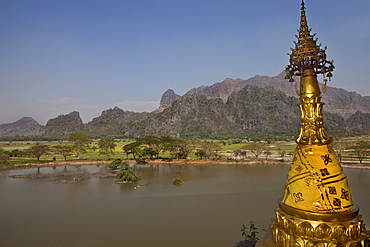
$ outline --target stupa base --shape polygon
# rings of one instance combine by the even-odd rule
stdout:
[[[370,233],[365,229],[361,215],[356,215],[352,220],[336,221],[310,220],[301,218],[285,213],[278,207],[275,211],[276,215],[276,219],[273,219],[271,224],[265,237],[261,243],[262,246],[267,247],[370,247]]]

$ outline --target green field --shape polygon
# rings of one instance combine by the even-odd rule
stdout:
[[[206,141],[215,143],[219,146],[219,150],[212,156],[213,158],[229,160],[237,158],[234,155],[235,150],[243,150],[247,151],[247,155],[244,157],[255,158],[250,152],[248,154],[248,147],[255,144],[254,142],[243,142],[240,140],[208,140]],[[264,145],[265,151],[263,152],[269,151],[270,154],[265,158],[274,159],[280,159],[288,160],[292,158],[296,145],[294,142],[284,142],[280,141],[270,143],[262,142],[258,145]],[[38,142],[32,141],[0,141],[0,149],[8,153],[17,149],[21,152],[26,150],[37,143],[52,147],[58,145],[70,145],[68,141],[42,141]],[[87,152],[82,154],[80,157],[81,160],[90,160],[92,161],[107,160],[106,156],[101,154],[98,145],[98,140],[91,140]],[[132,154],[128,156],[123,152],[122,148],[126,145],[134,141],[124,139],[115,139],[114,143],[116,146],[114,150],[114,154],[109,155],[109,160],[120,158],[120,159],[133,158]],[[9,164],[28,163],[37,162],[36,157],[30,157],[20,153],[19,155],[11,157],[5,162]],[[64,156],[52,151],[50,151],[40,157],[41,162],[47,161],[64,160]],[[348,150],[342,152],[342,159],[345,161],[358,161],[358,159]],[[348,147],[359,141],[368,140],[363,138],[349,139],[347,138],[345,141]],[[160,158],[172,158],[170,152],[164,151],[159,154]],[[74,160],[78,159],[77,154],[72,152],[71,154],[67,156],[67,160]],[[187,158],[194,159],[200,158],[195,155],[196,147],[188,157]],[[368,155],[362,160],[366,161],[369,160]],[[260,158],[265,157],[265,155],[261,153]]]

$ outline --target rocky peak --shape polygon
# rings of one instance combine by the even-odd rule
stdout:
[[[162,96],[160,102],[160,108],[166,108],[170,106],[173,102],[181,97],[181,96],[175,93],[174,90],[170,89],[168,89]]]
[[[97,133],[111,135],[119,135],[123,124],[124,126],[128,120],[132,120],[139,119],[149,114],[147,113],[138,113],[130,111],[125,111],[117,107],[114,107],[103,111],[100,116],[95,118],[90,122],[86,123],[86,130],[90,133]]]
[[[120,127],[120,125],[124,120],[126,115],[124,111],[117,107],[112,108],[114,109],[111,108],[102,112],[100,116],[95,118],[90,122],[86,124],[86,128],[88,132],[94,133],[117,134]]]
[[[201,86],[197,88],[194,88],[190,90],[185,94],[188,94],[205,95],[207,99],[210,99],[221,98],[224,103],[226,102],[228,98],[232,93],[240,90],[244,85],[240,84],[244,81],[240,78],[236,79],[227,78],[221,82],[216,83],[210,86]]]
[[[63,135],[74,132],[84,131],[84,125],[80,116],[79,112],[75,111],[65,115],[60,115],[57,117],[53,119],[48,120],[48,121],[45,127],[45,135]]]
[[[120,108],[116,106],[116,107],[105,110],[102,112],[101,116],[108,115],[120,115],[124,114],[124,111]]]

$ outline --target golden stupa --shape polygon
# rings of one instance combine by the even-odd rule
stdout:
[[[331,79],[334,68],[333,61],[326,60],[326,47],[321,49],[321,44],[317,45],[317,39],[307,24],[304,0],[302,0],[301,8],[300,27],[295,45],[290,54],[290,63],[286,68],[286,79],[293,83],[295,78],[300,78],[300,86],[294,85],[300,100],[299,108],[301,115],[301,124],[299,136],[296,138],[297,146],[288,175],[285,187],[284,195],[278,202],[279,206],[275,211],[277,218],[273,220],[266,238],[262,242],[262,246],[299,247],[370,246],[370,235],[365,228],[357,205],[353,203],[346,176],[337,159],[331,144],[331,138],[327,137],[323,122],[322,109],[324,105],[321,101],[321,91],[325,91],[327,78]],[[321,73],[324,78],[324,83],[321,89],[316,76]]]

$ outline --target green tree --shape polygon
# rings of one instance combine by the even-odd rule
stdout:
[[[239,156],[241,160],[242,159],[244,160],[246,158],[247,154],[246,150],[244,149],[238,149],[234,150],[234,155],[237,160]]]
[[[37,143],[33,146],[32,146],[26,150],[26,151],[29,156],[37,158],[38,162],[39,161],[41,156],[45,154],[50,150],[49,146],[44,144]]]
[[[234,156],[237,160],[240,155],[241,157],[241,151],[243,150],[239,149],[235,149],[233,153],[234,153]]]
[[[272,152],[270,150],[266,150],[263,152],[266,158],[267,161],[268,157],[268,156],[272,155]]]
[[[137,156],[138,158],[142,157],[143,153],[142,148],[141,150],[140,143],[136,141],[135,142],[129,143],[122,147],[123,152],[127,155],[127,159],[129,156],[129,155],[133,155],[133,157],[135,160]]]
[[[98,141],[98,146],[100,150],[100,154],[103,155],[105,155],[107,160],[109,159],[109,155],[111,154],[114,155],[114,152],[116,145],[114,142],[114,138],[108,137],[104,137]]]
[[[369,142],[361,141],[356,144],[352,146],[352,152],[356,157],[359,161],[361,164],[363,160],[363,159],[370,154],[370,144]]]
[[[266,150],[266,146],[264,144],[256,143],[251,143],[253,144],[246,145],[245,148],[251,152],[251,153],[255,155],[256,159],[260,155]]]
[[[124,163],[123,161],[120,165],[121,170],[122,169],[126,169],[126,171],[129,167],[129,164],[126,160]]]
[[[158,158],[160,153],[162,152],[170,141],[172,139],[169,137],[167,137],[155,135],[153,136],[146,136],[142,138],[137,140],[137,141],[143,145],[146,145],[152,149],[156,154],[155,153],[156,158]]]
[[[152,158],[151,159],[155,157],[158,157],[158,152],[157,152],[151,147],[145,147],[144,146],[143,151],[145,154],[146,155],[150,157],[148,158]]]
[[[0,147],[0,160],[2,163],[6,163],[10,158],[10,155],[5,153],[4,154],[4,149]]]
[[[283,158],[285,156],[286,152],[287,151],[280,148],[278,148],[278,152],[279,156]]]
[[[56,152],[57,153],[63,156],[65,161],[67,160],[67,156],[69,156],[72,152],[72,148],[71,146],[63,145],[58,145],[54,146],[54,148]]]
[[[167,144],[166,150],[168,150],[173,158],[180,159],[187,159],[187,158],[192,151],[193,151],[195,146],[193,141],[191,140],[181,139],[175,138],[177,139],[171,139]]]
[[[0,161],[5,164],[10,158],[10,155],[9,155],[5,153],[0,153]]]
[[[4,164],[10,159],[10,155],[9,154],[5,154],[3,153],[1,154],[0,155],[0,159],[3,164]]]
[[[15,150],[11,150],[11,157],[16,157],[20,156],[22,152],[18,149],[13,149]]]
[[[206,155],[204,151],[200,149],[198,149],[194,154],[200,159],[202,159],[206,157]]]
[[[121,165],[122,161],[121,159],[116,159],[110,163],[108,167],[110,169],[117,169],[117,167]]]
[[[333,137],[334,141],[333,143],[333,147],[340,162],[342,161],[342,155],[347,147],[348,145],[344,140],[345,136],[346,136],[343,132],[339,131],[333,131]]]
[[[219,150],[221,149],[219,144],[215,143],[211,141],[204,141],[200,143],[200,147],[198,151],[196,152],[202,155],[204,155],[205,158],[208,159],[213,155],[216,155]]]
[[[117,182],[135,182],[139,180],[138,176],[135,173],[135,172],[129,169],[127,170],[122,170],[118,175],[118,177],[119,179],[115,181]]]
[[[81,154],[86,153],[89,146],[90,140],[87,134],[82,132],[73,132],[75,133],[70,133],[68,136],[68,140],[71,144],[72,142],[72,147],[73,151],[75,151],[77,156],[79,160],[81,156]]]

